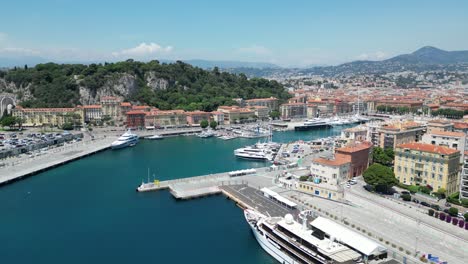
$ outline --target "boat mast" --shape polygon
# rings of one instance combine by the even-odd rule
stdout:
[[[147,176],[148,180],[148,184],[150,182],[149,179],[149,167],[148,170]]]

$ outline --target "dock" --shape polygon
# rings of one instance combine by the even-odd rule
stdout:
[[[54,168],[70,162],[105,150],[109,148],[111,143],[116,138],[110,137],[87,141],[86,141],[48,150],[46,154],[32,158],[27,158],[27,157],[17,161],[12,161],[1,167],[0,168],[0,185],[6,184],[34,175],[52,168]]]

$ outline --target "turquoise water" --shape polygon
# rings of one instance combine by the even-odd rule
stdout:
[[[242,213],[233,203],[222,196],[210,197],[188,201],[175,201],[168,192],[136,193],[134,188],[146,177],[148,168],[161,180],[201,175],[244,168],[265,166],[267,163],[238,160],[233,155],[233,149],[258,141],[242,139],[226,141],[213,138],[205,139],[194,137],[177,137],[156,141],[141,141],[136,147],[113,151],[105,151],[97,154],[0,188],[0,263],[134,263],[140,261],[154,263],[277,263],[260,248],[244,221]],[[337,134],[339,130],[330,129],[310,132],[276,132],[273,140],[282,142],[301,139],[307,140]]]

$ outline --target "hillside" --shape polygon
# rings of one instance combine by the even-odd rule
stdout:
[[[128,60],[124,62],[86,65],[80,64],[39,64],[32,68],[19,68],[0,72],[0,92],[8,92],[16,94],[24,107],[68,107],[80,104],[93,104],[99,102],[100,97],[108,95],[118,96],[130,101],[151,105],[163,109],[170,109],[201,110],[210,111],[215,109],[220,105],[233,104],[232,99],[240,97],[245,99],[274,96],[282,100],[288,99],[289,95],[280,83],[257,78],[249,79],[243,74],[238,75],[220,71],[216,68],[210,71],[204,70],[179,61],[171,64],[161,64],[157,61],[152,61],[145,63]]]

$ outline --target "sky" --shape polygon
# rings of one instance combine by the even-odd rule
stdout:
[[[360,59],[381,60],[400,54],[412,52],[423,46],[433,46],[447,50],[468,50],[468,0],[446,0],[442,1],[426,0],[340,0],[266,0],[184,0],[134,0],[130,1],[116,0],[16,0],[1,2],[0,31],[0,57],[31,56],[56,61],[114,61],[132,58],[138,60],[165,59],[195,59],[267,62],[283,66],[332,65]]]

